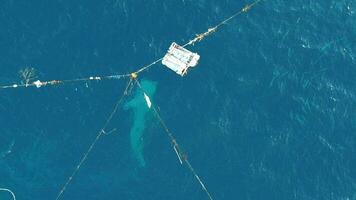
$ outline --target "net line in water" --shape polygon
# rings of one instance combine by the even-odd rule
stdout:
[[[116,103],[113,109],[102,128],[100,129],[95,138],[88,149],[83,155],[76,167],[68,178],[67,180],[57,195],[56,200],[59,200],[63,195],[65,191],[76,175],[85,161],[87,160],[88,156],[91,152],[101,137],[105,134],[109,134],[115,131],[116,131],[116,129],[110,130],[108,133],[106,130],[107,127],[110,123],[114,116],[117,112],[119,108],[120,105],[124,99],[125,96],[127,96],[132,88],[131,85],[136,83],[134,83],[130,78],[123,93],[119,98]]]
[[[118,109],[124,98],[128,95],[135,84],[136,84],[144,94],[144,91],[137,79],[138,75],[146,71],[164,59],[162,57],[142,67],[135,71],[124,74],[116,74],[104,76],[92,76],[84,78],[79,78],[63,80],[53,80],[45,81],[37,80],[33,82],[28,82],[21,84],[13,84],[0,86],[0,89],[9,89],[20,88],[37,87],[37,88],[49,86],[68,84],[93,81],[114,80],[118,80],[126,78],[130,78],[123,93],[117,101],[111,113],[106,120],[101,130],[97,134],[95,138],[87,150],[82,156],[76,167],[61,188],[55,200],[61,199],[65,191],[77,174],[99,140],[102,136],[117,131],[114,129],[106,132],[107,127],[118,110]],[[172,144],[172,147],[178,158],[181,164],[185,163],[187,167],[199,183],[202,189],[206,194],[210,200],[213,199],[205,185],[192,166],[186,155],[183,151],[159,114],[154,105],[151,104],[153,113],[168,136]],[[209,28],[205,32],[198,34],[192,39],[181,47],[185,47],[196,44],[217,31],[221,27],[238,16],[249,11],[263,0],[257,0],[252,3],[248,4],[241,9],[222,21],[216,25]],[[16,200],[14,193],[10,190],[4,188],[0,188],[1,190],[10,192],[15,200]]]
[[[10,193],[13,199],[14,200],[16,200],[16,196],[15,196],[14,192],[7,188],[0,188],[0,191],[4,191]]]
[[[199,183],[202,189],[206,194],[210,200],[214,200],[200,177],[196,172],[190,163],[187,156],[183,151],[174,136],[170,131],[162,118],[159,113],[154,104],[153,105],[151,99],[150,102],[149,106],[152,110],[155,116],[169,138],[171,142],[172,148],[176,154],[181,164],[185,163],[190,171],[194,176],[195,178]],[[147,94],[143,88],[141,86],[138,80],[136,78],[135,80],[136,84],[143,94],[147,96]]]

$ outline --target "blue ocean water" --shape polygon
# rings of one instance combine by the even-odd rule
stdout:
[[[158,83],[154,99],[163,118],[215,199],[356,199],[356,88],[356,40],[356,2],[352,0],[325,0],[321,1],[299,0],[265,0],[245,15],[240,16],[214,34],[190,49],[201,54],[200,64],[183,79],[159,64],[141,76]],[[27,67],[35,68],[39,80],[64,79],[129,72],[162,56],[173,41],[183,44],[195,35],[226,18],[249,2],[225,0],[139,1],[116,0],[98,1],[73,1],[63,0],[47,1],[3,0],[0,9],[0,85],[22,82],[18,72]],[[12,189],[19,199],[30,200],[54,199],[105,121],[125,86],[125,81],[115,80],[29,89],[0,90],[0,186]],[[190,172],[180,165],[164,132],[154,118],[147,116],[145,130],[142,137],[145,166],[140,166],[132,152],[129,132],[134,122],[132,113],[121,109],[109,126],[118,130],[100,140],[65,193],[62,199],[126,199],[131,200],[152,199],[207,199]],[[7,193],[0,192],[0,199],[10,199]]]

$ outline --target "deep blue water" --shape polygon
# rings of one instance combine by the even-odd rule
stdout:
[[[183,79],[159,64],[141,76],[157,83],[157,90],[153,100],[159,108],[161,114],[215,199],[329,199],[356,200],[356,13],[356,2],[352,0],[325,0],[321,1],[301,0],[265,0],[248,13],[239,17],[200,43],[189,48],[202,56],[199,65]],[[0,84],[20,83],[19,70],[32,66],[40,80],[66,79],[128,72],[163,56],[172,41],[182,44],[230,15],[248,2],[240,0],[131,1],[125,0],[89,1],[51,1],[3,0],[0,7]],[[0,186],[12,189],[20,200],[41,200],[54,199],[62,186],[102,126],[125,86],[125,81],[115,80],[40,88],[0,90]],[[167,137],[155,119],[148,116],[143,136],[145,167],[140,166],[132,152],[129,133],[133,122],[133,113],[121,109],[109,126],[119,130],[101,139],[65,193],[62,199],[114,199],[143,200],[172,199],[203,200],[207,198],[188,170],[180,166]],[[0,199],[11,199],[5,192],[0,192]]]

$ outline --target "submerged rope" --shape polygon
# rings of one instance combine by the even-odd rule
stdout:
[[[12,196],[13,200],[16,200],[16,197],[14,193],[9,189],[5,188],[0,188],[0,191],[4,191],[9,192]]]
[[[115,105],[111,113],[100,130],[88,149],[83,155],[76,167],[70,176],[62,187],[55,200],[59,200],[63,195],[67,187],[71,182],[85,161],[87,160],[88,156],[91,152],[100,138],[105,134],[107,134],[111,133],[117,129],[114,129],[106,133],[106,129],[113,117],[116,113],[125,96],[129,94],[129,89],[132,89],[131,85],[132,83],[132,79],[130,79],[125,89],[124,93],[120,96]]]
[[[0,86],[0,89],[19,88],[35,87],[40,88],[40,87],[57,85],[62,84],[81,82],[94,81],[98,81],[114,79],[121,79],[126,77],[130,77],[133,74],[139,74],[147,70],[159,62],[164,58],[162,57],[142,67],[135,71],[129,73],[104,76],[93,76],[85,78],[81,78],[65,80],[59,80],[43,81],[37,80],[31,83],[20,84],[16,84]],[[208,36],[216,32],[219,28],[238,16],[249,11],[260,2],[263,0],[257,0],[252,3],[248,4],[238,11],[229,17],[223,20],[216,25],[210,28],[205,32],[198,34],[192,39],[188,42],[181,47],[189,46],[199,42],[206,38]]]
[[[154,114],[162,127],[169,138],[171,142],[172,148],[176,154],[181,164],[185,163],[190,171],[194,176],[194,177],[199,183],[202,189],[206,194],[210,200],[213,200],[213,198],[208,190],[200,177],[192,166],[186,155],[182,150],[174,136],[170,131],[162,118],[153,103],[149,107],[153,108],[152,109]],[[140,90],[141,90],[144,95],[148,95],[142,87],[137,79],[135,79],[136,84]]]

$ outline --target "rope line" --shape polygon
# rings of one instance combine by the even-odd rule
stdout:
[[[130,87],[132,83],[132,79],[130,79],[125,89],[124,93],[120,96],[115,105],[112,111],[102,127],[88,149],[83,155],[76,167],[70,176],[62,187],[55,200],[59,200],[63,195],[66,189],[76,175],[83,164],[87,159],[89,155],[97,143],[99,139],[104,135],[102,134],[107,134],[111,133],[117,129],[114,129],[107,133],[105,130],[116,113],[121,103],[126,95],[128,95]]]
[[[93,76],[85,78],[81,78],[65,80],[59,80],[43,81],[37,80],[31,83],[20,84],[16,84],[0,86],[0,89],[19,88],[36,87],[38,88],[46,86],[51,86],[61,84],[73,83],[77,82],[98,81],[114,79],[120,79],[132,76],[133,73],[137,75],[147,70],[159,62],[163,60],[163,57],[162,57],[142,67],[135,71],[126,74],[122,74],[103,76]],[[257,0],[252,3],[248,4],[238,11],[229,17],[225,19],[216,25],[210,28],[205,32],[198,34],[192,39],[188,42],[181,47],[189,46],[199,42],[206,38],[208,36],[216,32],[219,28],[238,16],[249,11],[260,2],[263,0]]]
[[[249,10],[263,0],[256,0],[256,1],[252,3],[247,5],[240,10],[235,13],[231,16],[221,22],[214,27],[219,27],[225,24],[226,24],[234,18],[243,13],[245,13],[249,11]]]
[[[16,200],[16,196],[15,195],[10,189],[4,188],[0,188],[0,191],[5,191],[11,194],[13,199],[14,200]]]
[[[162,118],[153,103],[152,102],[151,107],[154,113],[160,124],[165,131],[171,142],[172,146],[172,147],[178,158],[180,163],[183,164],[183,162],[185,163],[190,171],[194,176],[194,177],[199,183],[202,189],[206,194],[210,200],[213,200],[213,198],[203,182],[192,166],[185,153],[183,152],[174,136],[170,131]],[[138,80],[134,79],[138,87],[142,92],[142,93],[147,95],[147,94],[141,86]]]
[[[248,4],[238,11],[229,17],[225,19],[216,25],[208,29],[207,31],[196,35],[196,37],[184,45],[182,46],[185,47],[190,45],[194,45],[197,41],[198,42],[202,41],[206,37],[214,33],[222,26],[226,24],[233,19],[240,15],[244,13],[246,13],[252,8],[262,1],[263,0],[257,0],[252,3]]]
[[[99,76],[92,76],[84,78],[71,79],[65,80],[58,80],[42,81],[38,80],[31,83],[17,84],[8,85],[4,86],[0,86],[0,89],[17,88],[37,87],[38,88],[46,86],[63,84],[80,82],[95,81],[107,80],[114,79],[120,79],[125,78],[130,76],[130,74],[121,74],[123,75],[119,75]]]

